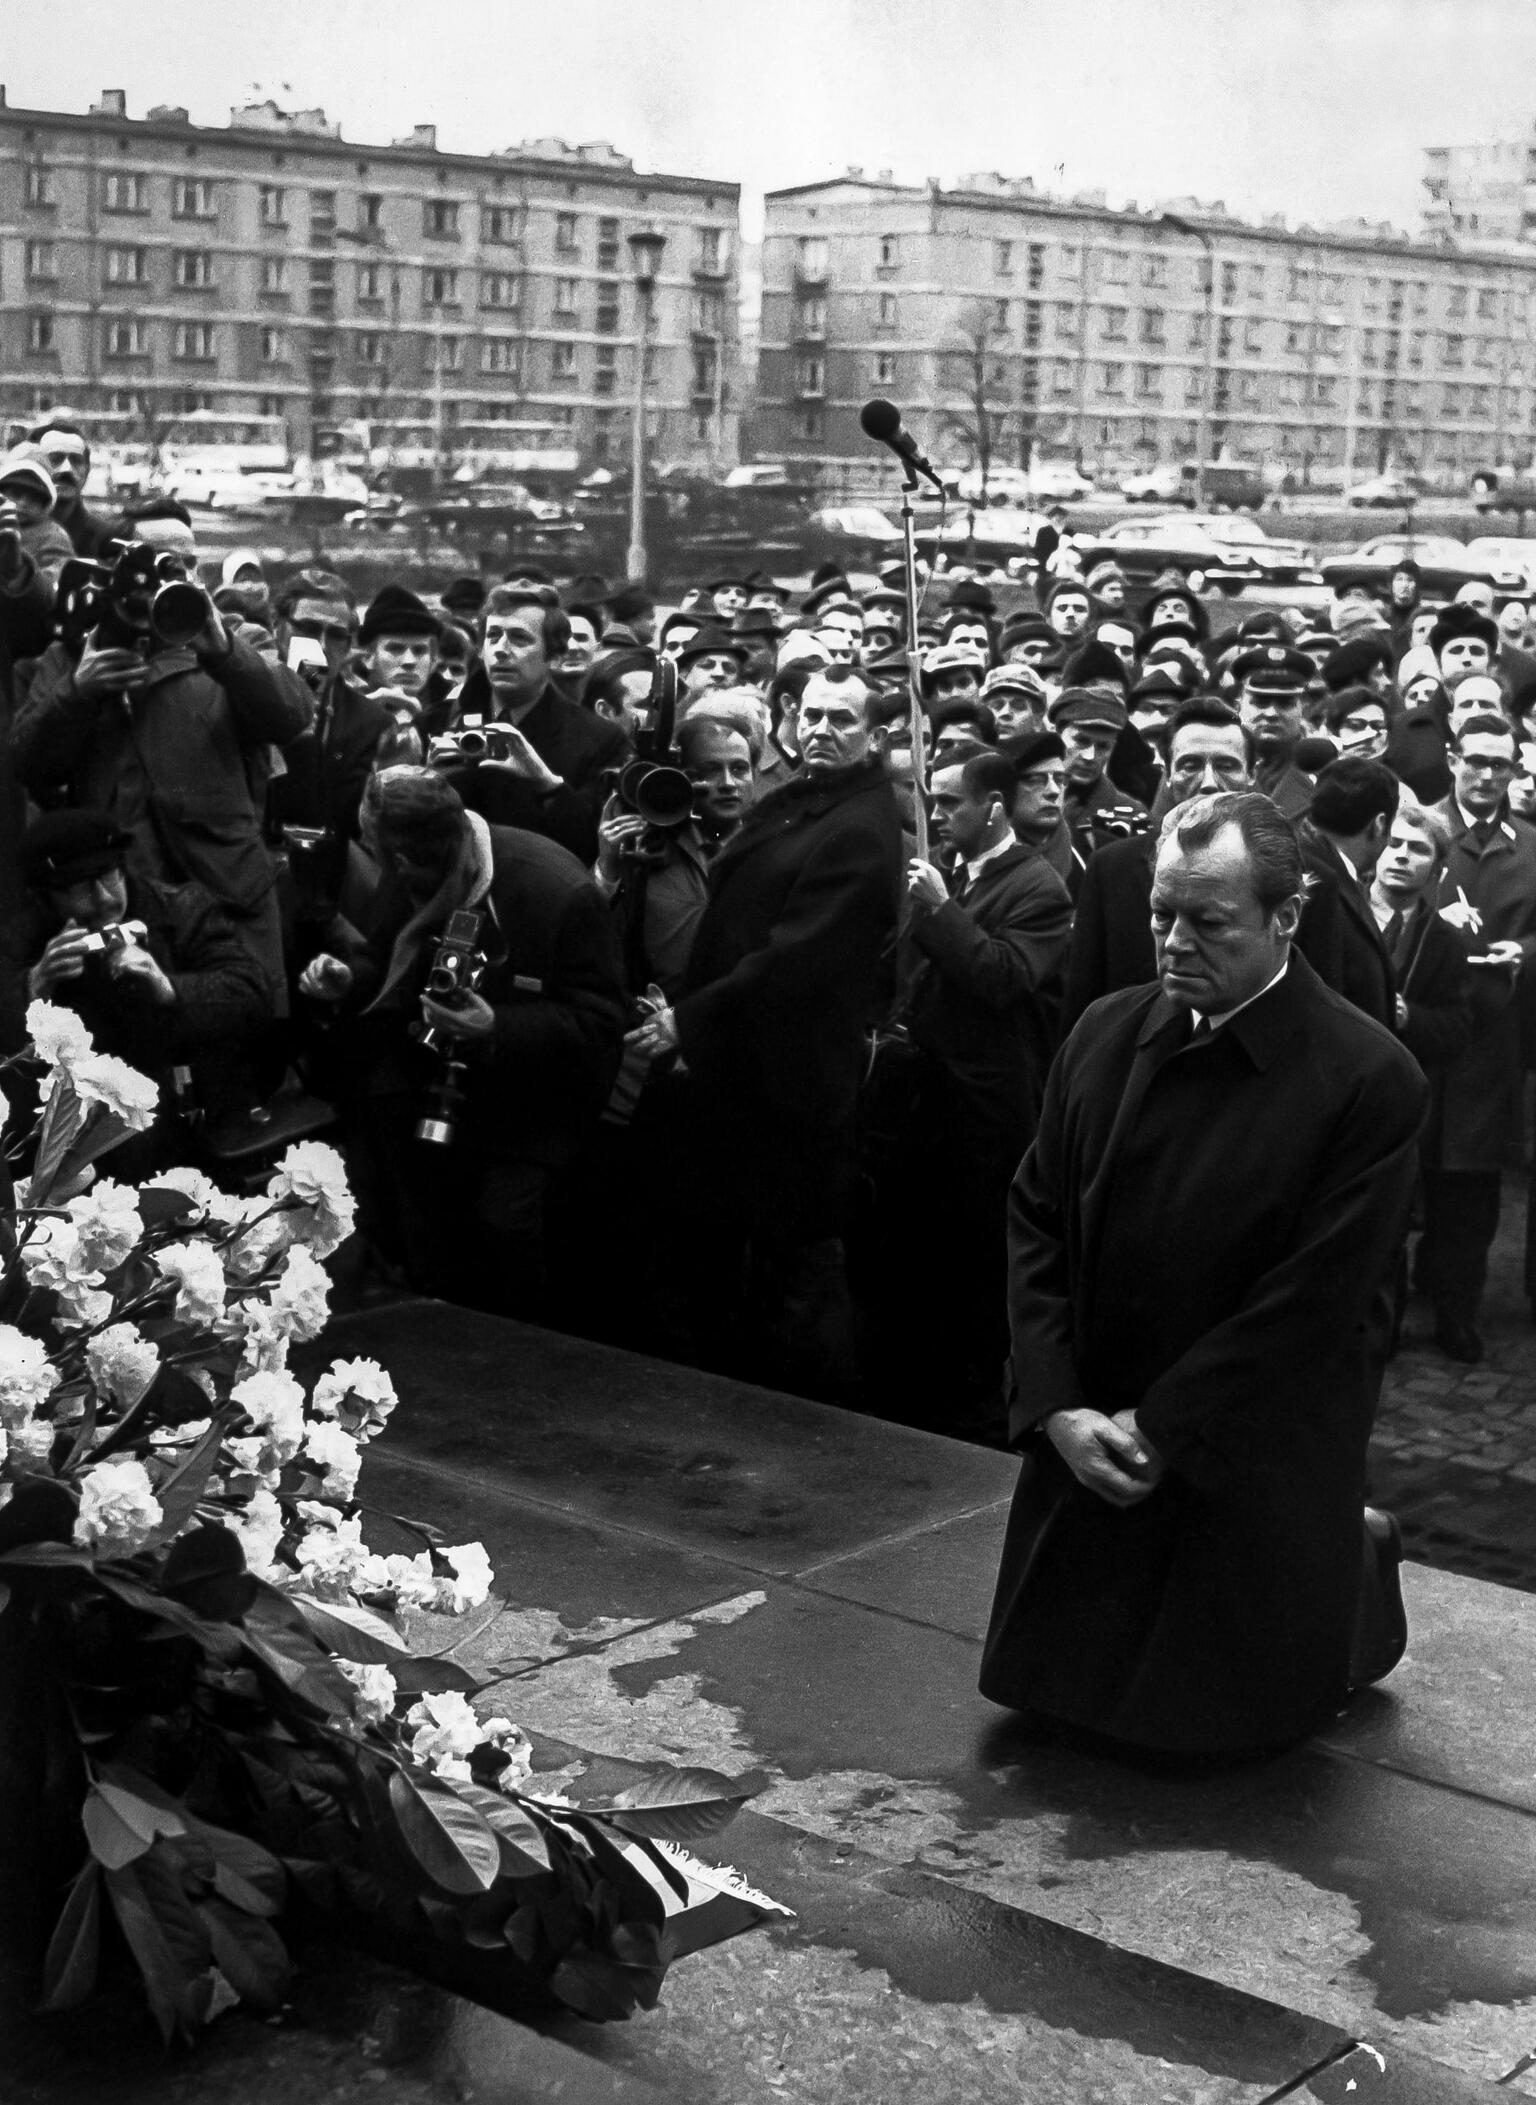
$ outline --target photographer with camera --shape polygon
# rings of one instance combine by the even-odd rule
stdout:
[[[261,976],[226,914],[200,884],[167,885],[129,871],[130,840],[104,811],[61,808],[35,819],[22,844],[22,867],[29,898],[5,928],[5,1049],[24,1041],[24,1004],[39,999],[73,1008],[93,1033],[99,1049],[124,1059],[161,1085],[160,1117],[152,1134],[133,1144],[141,1162],[164,1167],[176,1154],[174,1069],[191,1067],[195,1100],[202,1111],[219,1109],[232,1078],[234,1049],[267,1012]]]
[[[558,842],[588,868],[598,853],[597,829],[611,774],[629,758],[629,739],[622,727],[563,697],[551,677],[551,666],[563,656],[570,636],[566,612],[521,587],[502,585],[488,591],[482,616],[480,655],[454,705],[448,737],[438,741],[429,755],[460,791],[467,806],[495,825],[520,827]]]
[[[13,746],[18,778],[46,805],[63,801],[106,812],[129,839],[128,865],[135,875],[174,885],[195,879],[225,908],[268,988],[271,1015],[287,1013],[273,860],[262,841],[262,814],[274,747],[286,746],[309,726],[313,699],[298,677],[266,660],[244,631],[232,633],[197,580],[197,546],[184,508],[163,498],[122,524],[121,549],[110,570],[91,570],[71,589],[69,565],[61,578],[61,610],[75,609],[89,626],[51,643],[15,716]]]
[[[386,711],[394,728],[389,750],[402,762],[423,760],[431,740],[448,728],[454,675],[442,664],[444,623],[417,594],[397,583],[383,585],[365,611],[357,633],[357,668],[363,692]]]
[[[561,847],[522,829],[488,825],[435,770],[397,765],[372,776],[364,799],[363,836],[380,863],[380,882],[352,929],[338,923],[336,947],[314,958],[299,982],[300,993],[335,1010],[352,1089],[341,1109],[354,1143],[353,1163],[365,1231],[417,1289],[499,1313],[536,1315],[543,1305],[545,1195],[552,1173],[568,1162],[594,1129],[617,1070],[623,1023],[622,992],[608,916],[585,870]]]

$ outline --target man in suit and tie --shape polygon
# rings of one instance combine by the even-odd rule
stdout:
[[[1391,1331],[1390,1275],[1407,1223],[1429,1090],[1415,1061],[1393,1037],[1321,983],[1293,946],[1301,911],[1302,866],[1293,828],[1266,796],[1243,792],[1196,798],[1173,814],[1157,850],[1152,897],[1159,983],[1110,996],[1089,1010],[1053,1064],[1035,1140],[1011,1189],[1009,1289],[1017,1395],[1011,1430],[1024,1452],[981,1669],[981,1691],[996,1702],[1146,1754],[1210,1757],[1255,1755],[1307,1736],[1391,1660],[1355,1661],[1367,1444]]]
[[[1006,1201],[1009,1184],[1034,1128],[1054,1041],[1062,966],[1072,921],[1068,888],[1046,861],[1016,840],[1010,818],[1016,777],[1007,757],[975,746],[936,771],[931,788],[937,835],[955,868],[950,882],[935,865],[914,857],[908,868],[906,1021],[921,1058],[909,1142],[915,1201],[912,1214],[935,1228],[926,1275],[926,1337],[939,1364],[912,1367],[934,1429],[1004,1438],[1002,1383],[1006,1354]],[[913,1363],[931,1359],[920,1348]]]
[[[1309,813],[1297,826],[1303,861],[1310,882],[1299,942],[1309,962],[1326,982],[1386,1028],[1395,1029],[1396,987],[1391,957],[1369,905],[1367,887],[1385,847],[1398,806],[1401,786],[1395,774],[1379,761],[1346,754],[1319,772]]]

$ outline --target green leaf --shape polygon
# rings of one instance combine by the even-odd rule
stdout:
[[[29,1193],[31,1205],[35,1207],[46,1205],[70,1146],[84,1123],[85,1112],[67,1072],[60,1072],[56,1077],[39,1132]]]
[[[106,1888],[113,1911],[143,1979],[150,2008],[167,2046],[179,2031],[188,2029],[193,1980],[176,1958],[155,1910],[151,1907],[134,1867],[107,1871]]]
[[[640,1998],[628,1970],[621,1964],[585,1947],[578,1947],[563,1958],[550,1977],[549,1988],[558,2000],[580,2015],[599,2022],[630,2018]]]
[[[0,1511],[0,1554],[31,1544],[70,1545],[78,1509],[78,1498],[68,1487],[50,1476],[17,1471],[13,1478],[13,1495]],[[34,1561],[6,1555],[4,1562]],[[83,1551],[73,1553],[86,1562]]]
[[[480,1813],[495,1832],[501,1847],[503,1872],[516,1877],[546,1873],[551,1867],[549,1851],[542,1832],[536,1822],[520,1804],[478,1784],[461,1782],[455,1788],[458,1795]]]
[[[195,1204],[185,1193],[169,1188],[139,1189],[137,1196],[137,1208],[147,1229],[152,1230],[189,1217],[197,1211]]]
[[[587,1806],[586,1811],[601,1811],[615,1826],[631,1834],[685,1843],[715,1834],[728,1825],[746,1800],[755,1795],[758,1787],[708,1770],[665,1767],[650,1769],[602,1808]]]
[[[239,1623],[256,1598],[257,1581],[247,1572],[242,1544],[231,1529],[216,1523],[206,1523],[190,1529],[172,1543],[161,1577],[162,1591],[210,1622]],[[201,1446],[213,1441],[212,1455],[217,1456],[217,1427],[212,1427]]]
[[[208,1933],[214,1962],[244,2002],[266,2015],[279,2011],[288,1991],[291,1971],[287,1949],[268,1923],[216,1899],[204,1899],[197,1908]]]
[[[215,1417],[206,1431],[179,1465],[158,1487],[155,1494],[162,1511],[162,1521],[146,1546],[153,1548],[174,1541],[188,1525],[205,1491],[216,1464],[227,1426],[227,1418],[221,1415]],[[243,1554],[234,1569],[244,1571]]]
[[[104,1779],[93,1784],[82,1807],[82,1822],[93,1856],[109,1870],[119,1869],[139,1859],[159,1835],[178,1836],[186,1833],[186,1821],[174,1803],[156,1790],[153,1797]]]
[[[451,1894],[469,1895],[490,1891],[500,1871],[501,1853],[495,1832],[483,1815],[451,1789],[419,1785],[400,1769],[389,1777],[388,1797],[400,1835],[416,1862],[434,1883]]]
[[[469,1670],[447,1658],[423,1657],[410,1652],[384,1618],[351,1603],[322,1602],[300,1594],[290,1598],[311,1629],[330,1652],[355,1663],[387,1665],[402,1693],[442,1692],[453,1690],[473,1695],[480,1687],[480,1680]]]
[[[101,1869],[95,1858],[88,1860],[74,1881],[48,1946],[44,1968],[42,2009],[49,2011],[67,2010],[86,2000],[94,1986],[98,1970],[101,1917]]]

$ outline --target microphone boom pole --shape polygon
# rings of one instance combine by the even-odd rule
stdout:
[[[919,467],[922,457],[902,429],[899,413],[893,405],[877,400],[866,405],[859,418],[866,435],[891,448],[902,461],[904,472],[901,507],[906,611],[909,703],[915,844],[918,858],[929,861],[927,737],[921,682],[918,635],[918,598],[913,497],[919,486]]]

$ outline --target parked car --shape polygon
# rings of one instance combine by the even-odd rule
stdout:
[[[1405,508],[1417,502],[1423,493],[1422,487],[1416,478],[1394,471],[1389,471],[1348,488],[1345,492],[1345,504],[1352,508]]]
[[[1193,476],[1187,481],[1182,467],[1175,463],[1162,463],[1148,470],[1128,475],[1119,483],[1120,493],[1127,502],[1163,504],[1184,503],[1192,507],[1195,501]]]
[[[930,557],[940,552],[957,559],[1015,571],[1032,557],[1035,539],[1044,521],[1042,514],[1008,508],[952,508],[941,530],[937,522],[919,527],[915,537],[919,552]]]
[[[1126,501],[1184,505],[1194,510],[1202,496],[1200,467],[1194,460],[1181,463],[1164,463],[1146,471],[1124,477],[1119,487]],[[1203,494],[1206,505],[1259,511],[1268,493],[1260,470],[1239,462],[1207,462],[1204,467]]]
[[[1133,583],[1147,583],[1165,570],[1177,570],[1197,593],[1213,584],[1233,594],[1248,584],[1268,581],[1268,570],[1252,547],[1230,538],[1218,539],[1209,522],[1179,512],[1146,519],[1125,520],[1092,537],[1074,536],[1075,549],[1085,574],[1102,561],[1114,560]],[[1224,529],[1232,522],[1218,522]]]
[[[1254,518],[1234,513],[1204,514],[1192,514],[1191,523],[1201,527],[1222,546],[1250,551],[1258,564],[1265,583],[1318,585],[1323,581],[1314,551],[1304,542],[1273,537]]]
[[[1512,467],[1478,470],[1471,479],[1470,490],[1477,511],[1505,511],[1520,514],[1536,510],[1536,470],[1518,471]]]
[[[1536,539],[1501,536],[1479,536],[1467,543],[1468,558],[1487,566],[1523,576],[1526,591],[1536,590]]]
[[[280,505],[286,505],[293,495],[294,476],[264,471],[244,473],[236,469],[192,465],[173,468],[164,479],[166,487],[184,504],[242,514],[270,513]]]
[[[1525,592],[1525,570],[1505,560],[1486,561],[1474,555],[1466,545],[1450,536],[1394,534],[1375,537],[1349,553],[1329,558],[1319,565],[1324,582],[1337,592],[1355,583],[1387,589],[1393,569],[1408,555],[1418,564],[1422,594],[1429,599],[1449,599],[1468,581],[1482,581],[1508,596]]]

